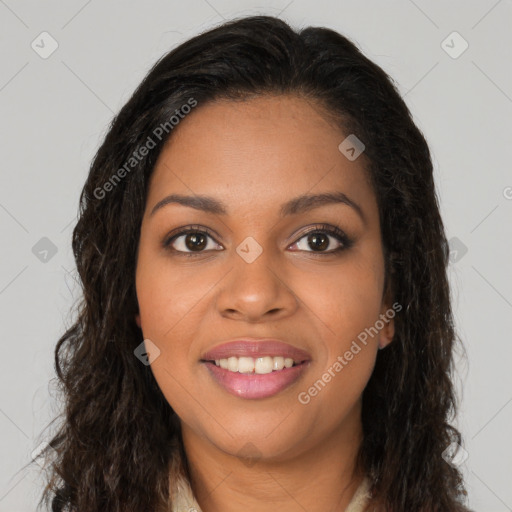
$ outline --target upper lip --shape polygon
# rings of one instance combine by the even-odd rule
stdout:
[[[237,339],[223,343],[216,346],[201,355],[201,359],[205,361],[211,361],[228,358],[233,356],[238,357],[251,357],[255,358],[267,356],[281,356],[285,358],[291,358],[297,363],[301,363],[310,359],[310,355],[305,351],[278,339],[262,338],[239,338]]]

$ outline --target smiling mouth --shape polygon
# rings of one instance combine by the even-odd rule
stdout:
[[[301,365],[304,361],[282,356],[264,356],[255,358],[246,356],[237,357],[232,355],[232,357],[213,360],[202,360],[202,362],[207,362],[230,372],[244,374],[266,374],[283,371],[285,369]]]
[[[210,375],[226,392],[237,397],[245,399],[262,399],[269,398],[280,393],[300,379],[311,363],[309,359],[298,361],[280,356],[263,356],[256,358],[241,356],[243,357],[233,357],[217,360],[201,360]],[[224,367],[227,362],[228,368],[222,368],[221,363]],[[283,363],[287,358],[286,365]]]

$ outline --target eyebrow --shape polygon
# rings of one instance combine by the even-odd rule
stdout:
[[[364,222],[366,221],[362,208],[345,194],[341,192],[332,192],[334,193],[306,194],[294,198],[283,204],[280,209],[280,217],[282,217],[304,213],[319,207],[331,204],[343,204],[349,206],[356,211]],[[164,198],[155,205],[151,211],[150,216],[152,216],[160,209],[169,204],[178,204],[216,215],[227,215],[228,211],[223,203],[214,198],[209,196],[199,195],[190,196],[177,194],[171,194]]]

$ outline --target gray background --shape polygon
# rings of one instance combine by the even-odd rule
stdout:
[[[1,234],[0,299],[2,354],[0,361],[0,511],[33,511],[41,490],[41,478],[35,469],[20,471],[38,445],[48,438],[42,431],[58,411],[58,402],[52,399],[53,351],[57,339],[72,322],[68,312],[79,294],[70,244],[81,189],[91,160],[114,113],[118,111],[157,58],[186,39],[222,21],[242,14],[276,14],[295,26],[320,25],[336,29],[356,42],[364,53],[386,70],[396,81],[420,129],[424,132],[432,150],[442,211],[453,250],[450,271],[457,328],[467,348],[468,362],[458,357],[457,386],[462,407],[455,423],[462,432],[469,457],[462,463],[472,506],[476,511],[499,512],[512,511],[512,378],[510,368],[512,349],[510,341],[512,302],[511,240],[512,200],[511,148],[512,80],[510,53],[512,46],[512,1],[430,2],[417,0],[379,1],[289,0],[266,2],[220,0],[109,2],[74,0],[65,2],[0,0],[0,116],[1,164],[0,217]],[[59,46],[49,57],[52,42],[46,30]]]

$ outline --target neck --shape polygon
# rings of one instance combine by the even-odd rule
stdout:
[[[189,468],[192,490],[203,512],[233,512],[241,510],[248,512],[264,512],[270,506],[291,512],[326,512],[344,512],[365,475],[356,465],[357,454],[362,441],[362,428],[360,420],[360,403],[342,425],[336,430],[323,437],[321,441],[303,450],[298,449],[292,454],[282,455],[278,458],[264,456],[244,460],[237,456],[220,449],[207,439],[198,436],[183,423],[182,428],[182,437]]]

